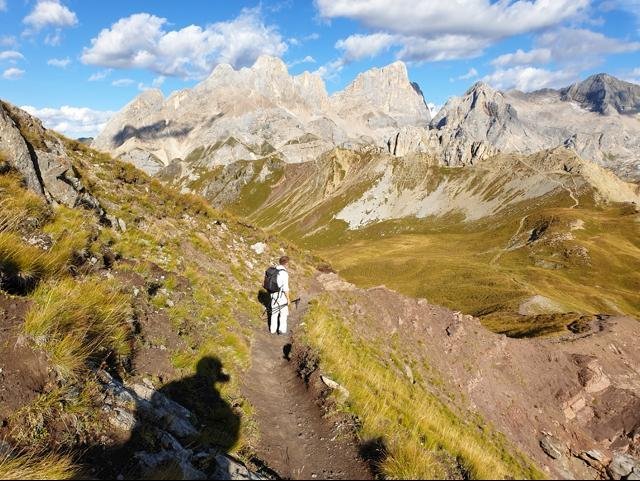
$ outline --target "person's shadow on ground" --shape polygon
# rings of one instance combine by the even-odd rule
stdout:
[[[97,467],[96,477],[100,479],[114,479],[122,474],[126,479],[143,477],[147,479],[189,479],[189,473],[179,468],[181,453],[186,449],[199,452],[229,453],[236,444],[240,435],[241,418],[221,395],[219,386],[230,381],[230,377],[224,373],[222,363],[216,357],[204,357],[199,361],[194,375],[169,383],[138,404],[134,413],[135,424],[127,440],[118,445],[106,447],[94,446],[89,448],[85,463]],[[194,466],[209,474],[206,466]],[[181,445],[176,452],[175,441]],[[191,415],[183,409],[190,411]]]
[[[201,430],[200,440],[204,445],[216,447],[227,452],[234,447],[239,438],[240,426],[240,417],[222,397],[217,386],[229,382],[231,378],[223,372],[223,366],[219,359],[212,357],[204,357],[198,362],[195,375],[168,384],[161,388],[159,392],[192,412],[196,417],[195,427]]]

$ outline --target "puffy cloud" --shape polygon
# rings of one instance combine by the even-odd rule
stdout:
[[[320,14],[324,18],[344,17],[359,21],[370,28],[408,36],[431,37],[438,35],[469,35],[495,39],[543,29],[559,24],[579,14],[589,6],[590,0],[503,0],[499,1],[483,0],[458,0],[454,2],[445,2],[405,0],[395,0],[391,3],[387,0],[315,0]]]
[[[321,66],[316,70],[312,73],[320,75],[323,79],[328,80],[335,80],[343,69],[346,64],[344,59],[341,58],[327,63]]]
[[[483,38],[457,34],[455,35],[446,35],[430,38],[423,38],[415,37],[403,39],[403,47],[398,54],[399,59],[418,62],[429,61],[441,61],[470,58],[474,58],[482,55],[484,49],[490,45],[490,41]]]
[[[0,46],[5,47],[16,47],[18,44],[16,37],[7,35],[4,35],[0,36]]]
[[[640,0],[605,0],[600,4],[600,8],[605,11],[607,11],[615,9],[629,12],[636,16],[639,21],[640,19]]]
[[[396,42],[394,36],[384,33],[376,33],[368,35],[352,35],[345,39],[339,40],[334,46],[343,51],[345,62],[355,61],[370,57],[374,57],[382,51],[387,49]]]
[[[0,52],[0,61],[8,61],[14,63],[20,60],[24,60],[24,56],[21,53],[17,51],[10,50],[8,51],[4,51]]]
[[[65,68],[71,63],[71,58],[67,57],[63,59],[59,59],[53,58],[49,60],[48,60],[47,64],[51,66],[64,69]]]
[[[2,75],[4,79],[9,80],[16,80],[22,78],[25,73],[25,71],[21,69],[17,68],[9,68],[4,71]]]
[[[629,82],[631,82],[640,85],[640,67],[634,69],[627,75],[623,78]]]
[[[570,69],[550,70],[527,66],[518,66],[508,69],[499,69],[482,79],[496,88],[503,90],[515,89],[525,91],[531,91],[546,88],[556,88],[565,86],[576,80],[579,76],[577,71]]]
[[[529,51],[520,50],[499,56],[490,63],[497,69],[484,79],[498,88],[516,88],[524,91],[548,87],[560,87],[576,79],[582,71],[595,67],[608,55],[640,51],[640,42],[628,42],[585,29],[567,28],[560,28],[541,33],[534,41],[535,48]],[[558,69],[552,70],[538,67],[552,63]]]
[[[516,52],[505,54],[498,57],[491,62],[491,64],[498,67],[538,64],[544,64],[549,63],[552,59],[552,53],[550,49],[544,48],[539,48],[526,52],[521,49],[516,50]]]
[[[489,0],[460,0],[453,2],[416,2],[412,0],[396,0],[392,3],[385,0],[315,0],[320,14],[323,18],[343,17],[358,21],[377,32],[368,36],[351,36],[356,38],[361,37],[362,49],[367,47],[365,40],[377,36],[385,41],[383,46],[378,46],[378,52],[392,44],[403,46],[396,56],[401,59],[418,62],[448,60],[479,57],[488,46],[499,40],[506,37],[549,28],[582,14],[589,5],[590,0],[502,0],[497,2]],[[375,44],[368,47],[375,52]]]
[[[548,49],[552,52],[552,57],[554,61],[578,61],[580,58],[597,60],[604,55],[640,51],[640,42],[627,42],[614,38],[607,37],[603,34],[585,29],[562,28],[556,30],[545,32],[536,39],[536,46]]]
[[[96,38],[92,39],[90,47],[83,49],[82,60],[85,64],[116,68],[132,68],[147,69],[166,76],[177,76],[185,78],[201,78],[209,74],[214,66],[220,63],[228,63],[236,67],[251,66],[259,56],[264,54],[276,56],[281,56],[288,47],[275,27],[265,25],[261,18],[260,9],[244,9],[239,16],[231,21],[215,23],[204,28],[196,25],[191,25],[179,30],[166,31],[168,20],[146,13],[136,14],[119,20],[108,29],[103,29]]]
[[[57,0],[39,0],[30,14],[23,19],[23,23],[34,31],[39,31],[47,27],[70,27],[75,26],[78,22],[76,14]]]
[[[561,28],[540,34],[534,41],[536,48],[526,51],[519,49],[515,52],[502,55],[490,62],[496,67],[506,67],[522,65],[541,65],[553,62],[586,66],[596,65],[606,55],[632,52],[640,50],[640,42],[627,42],[585,29]]]
[[[46,127],[62,133],[70,137],[95,136],[115,113],[110,111],[101,111],[85,108],[66,106],[59,108],[45,108],[39,109],[32,106],[23,106],[22,109],[35,116],[41,119]]]

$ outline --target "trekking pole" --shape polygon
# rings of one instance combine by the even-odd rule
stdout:
[[[290,304],[294,304],[296,306],[296,310],[299,306],[300,301],[301,303],[301,298],[296,298],[298,299],[293,300],[288,303],[283,305],[279,305],[272,307],[266,307],[263,314],[268,314],[269,310],[273,313],[277,313],[281,311],[284,307],[288,307]]]

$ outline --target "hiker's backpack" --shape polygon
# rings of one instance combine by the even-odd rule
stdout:
[[[282,270],[275,267],[269,267],[265,273],[264,281],[262,286],[270,293],[275,293],[279,292],[280,288],[279,289],[277,281],[278,273]]]

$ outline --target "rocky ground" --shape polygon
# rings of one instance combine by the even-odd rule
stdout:
[[[488,332],[477,319],[398,294],[383,287],[361,290],[332,274],[318,276],[324,290],[332,292],[331,303],[346,320],[349,330],[374,345],[385,339],[384,333],[401,344],[403,355],[420,365],[432,367],[442,381],[441,394],[445,400],[450,392],[462,393],[466,409],[479,413],[521,450],[533,458],[550,477],[594,479],[602,477],[616,479],[635,479],[640,469],[640,358],[636,342],[640,335],[640,322],[631,318],[595,317],[561,336],[544,339],[512,339]],[[428,378],[434,375],[413,363],[412,376]],[[390,346],[386,352],[390,355],[394,352]]]

